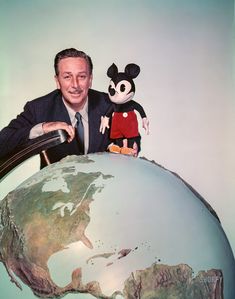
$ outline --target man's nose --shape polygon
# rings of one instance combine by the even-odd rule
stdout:
[[[80,86],[79,79],[78,77],[73,77],[72,80],[72,85],[74,88],[78,88]]]

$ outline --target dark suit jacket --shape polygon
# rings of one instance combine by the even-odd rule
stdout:
[[[60,90],[55,90],[49,94],[26,103],[24,110],[17,118],[11,121],[8,126],[0,131],[0,158],[8,154],[18,146],[23,144],[28,141],[29,134],[32,127],[39,123],[57,121],[62,121],[71,124],[69,116],[65,106],[62,100],[62,96]],[[110,105],[110,102],[107,94],[90,89],[88,93],[88,107],[89,129],[89,146],[88,153],[100,152],[106,150],[109,143],[108,133],[102,134],[99,131],[101,116],[105,115],[106,112]],[[65,143],[50,149],[47,152],[49,158],[51,162],[55,162],[68,155],[80,154],[77,141],[75,138],[71,143]],[[43,160],[41,159],[42,167],[45,165]]]

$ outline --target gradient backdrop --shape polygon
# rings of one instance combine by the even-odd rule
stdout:
[[[233,28],[234,4],[232,0],[147,0],[143,1],[125,0],[90,1],[86,0],[0,0],[0,99],[1,103],[0,118],[0,129],[7,125],[9,121],[21,112],[26,101],[44,95],[55,88],[53,65],[54,54],[67,47],[74,47],[84,50],[94,59],[94,75],[93,88],[106,92],[109,80],[106,76],[107,69],[114,61],[122,71],[127,63],[133,62],[140,65],[142,71],[135,81],[137,89],[135,99],[143,105],[149,117],[151,133],[147,137],[142,129],[143,138],[141,155],[153,160],[178,174],[195,188],[212,206],[220,217],[222,224],[235,253],[235,155],[235,111],[233,93]],[[0,184],[0,195],[1,199],[11,190],[39,168],[37,156],[20,167]]]

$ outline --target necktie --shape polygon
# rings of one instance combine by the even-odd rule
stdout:
[[[82,154],[84,154],[84,129],[82,121],[82,117],[80,113],[78,112],[76,112],[75,116],[77,120],[77,133],[79,145],[79,148]]]

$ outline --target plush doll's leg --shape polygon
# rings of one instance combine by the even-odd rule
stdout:
[[[124,146],[123,145],[124,139],[122,138],[118,138],[117,140],[116,138],[115,144],[116,144],[120,147]]]
[[[123,147],[121,149],[121,154],[131,155],[137,157],[140,150],[140,141],[141,137],[139,136],[123,140]]]
[[[109,145],[108,150],[113,153],[120,153],[126,155],[130,155],[136,157],[137,157],[140,150],[140,141],[141,137],[139,136],[136,137],[127,139],[125,139],[121,138],[117,139],[112,143]]]
[[[134,156],[135,154],[133,149],[130,145],[129,147],[129,139],[124,139],[123,142],[123,146],[121,148],[121,154],[129,155]]]
[[[137,153],[139,153],[141,149],[141,137],[139,134],[139,136],[131,138],[128,139],[128,147],[133,148],[135,147],[135,150],[137,147]]]

